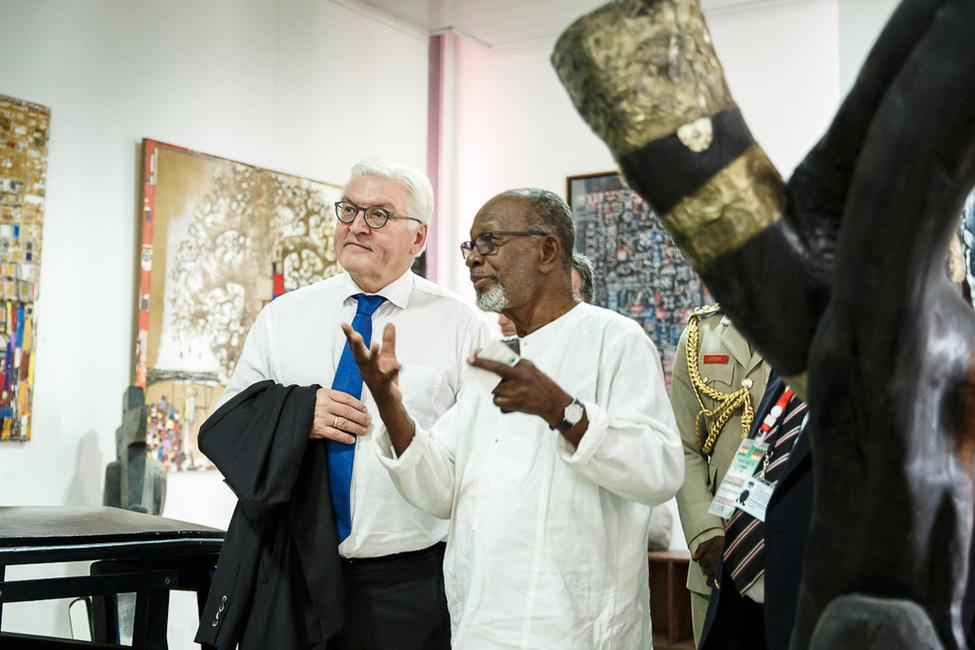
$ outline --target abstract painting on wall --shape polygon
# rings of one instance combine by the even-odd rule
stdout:
[[[975,296],[972,291],[975,287],[975,189],[969,195],[963,205],[958,232],[960,243],[963,272],[960,277],[951,278],[960,284],[962,292],[968,301],[975,306]],[[949,251],[950,260],[954,251]]]
[[[147,139],[144,148],[141,262],[135,384],[145,388],[149,417],[147,432],[150,453],[172,471],[212,468],[212,464],[198,450],[195,436],[229,380],[248,332],[260,309],[275,297],[341,272],[333,251],[335,220],[332,204],[339,199],[340,187],[268,170]]]
[[[576,249],[592,260],[595,273],[594,302],[636,320],[655,344],[660,354],[668,389],[679,338],[693,310],[710,299],[700,279],[665,230],[659,218],[642,198],[627,187],[618,172],[607,172],[567,177],[567,197],[576,228]]]
[[[30,439],[35,356],[36,324],[34,304],[38,297],[38,283],[40,263],[50,117],[50,108],[0,94],[0,227],[0,383],[0,441],[26,441]]]

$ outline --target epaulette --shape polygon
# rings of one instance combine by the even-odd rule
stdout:
[[[714,305],[703,305],[698,307],[693,310],[692,315],[698,317],[698,319],[703,319],[716,314],[720,313],[720,305],[716,304]]]

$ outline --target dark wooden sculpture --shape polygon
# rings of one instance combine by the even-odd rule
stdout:
[[[816,502],[792,647],[877,647],[880,632],[886,648],[965,647],[960,617],[970,539],[975,461],[975,316],[948,281],[944,262],[963,202],[975,179],[975,0],[904,0],[892,16],[826,134],[785,184],[750,134],[731,97],[696,0],[620,0],[583,17],[561,36],[551,59],[581,115],[611,149],[629,183],[663,216],[669,231],[733,321],[810,405],[809,431],[815,460]]]
[[[117,459],[106,466],[103,500],[104,505],[156,515],[161,514],[165,502],[166,482],[167,476],[164,468],[158,459],[150,457],[146,447],[147,409],[143,387],[129,386],[123,395],[123,413],[122,424],[116,431]]]

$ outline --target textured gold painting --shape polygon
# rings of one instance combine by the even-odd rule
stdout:
[[[148,434],[151,453],[170,470],[204,469],[211,466],[196,448],[196,433],[230,378],[248,331],[260,309],[275,297],[340,272],[333,250],[335,220],[332,205],[341,191],[337,186],[279,173],[145,139],[139,325],[135,384],[145,387],[149,412]]]

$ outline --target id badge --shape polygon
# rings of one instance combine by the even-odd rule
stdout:
[[[709,513],[728,519],[734,514],[738,499],[748,481],[752,480],[755,472],[768,447],[766,443],[760,442],[750,438],[745,438],[741,443],[732,462],[723,479],[708,510]]]
[[[774,484],[771,484],[757,477],[754,477],[747,480],[735,503],[736,507],[764,523],[768,504],[774,488]]]

